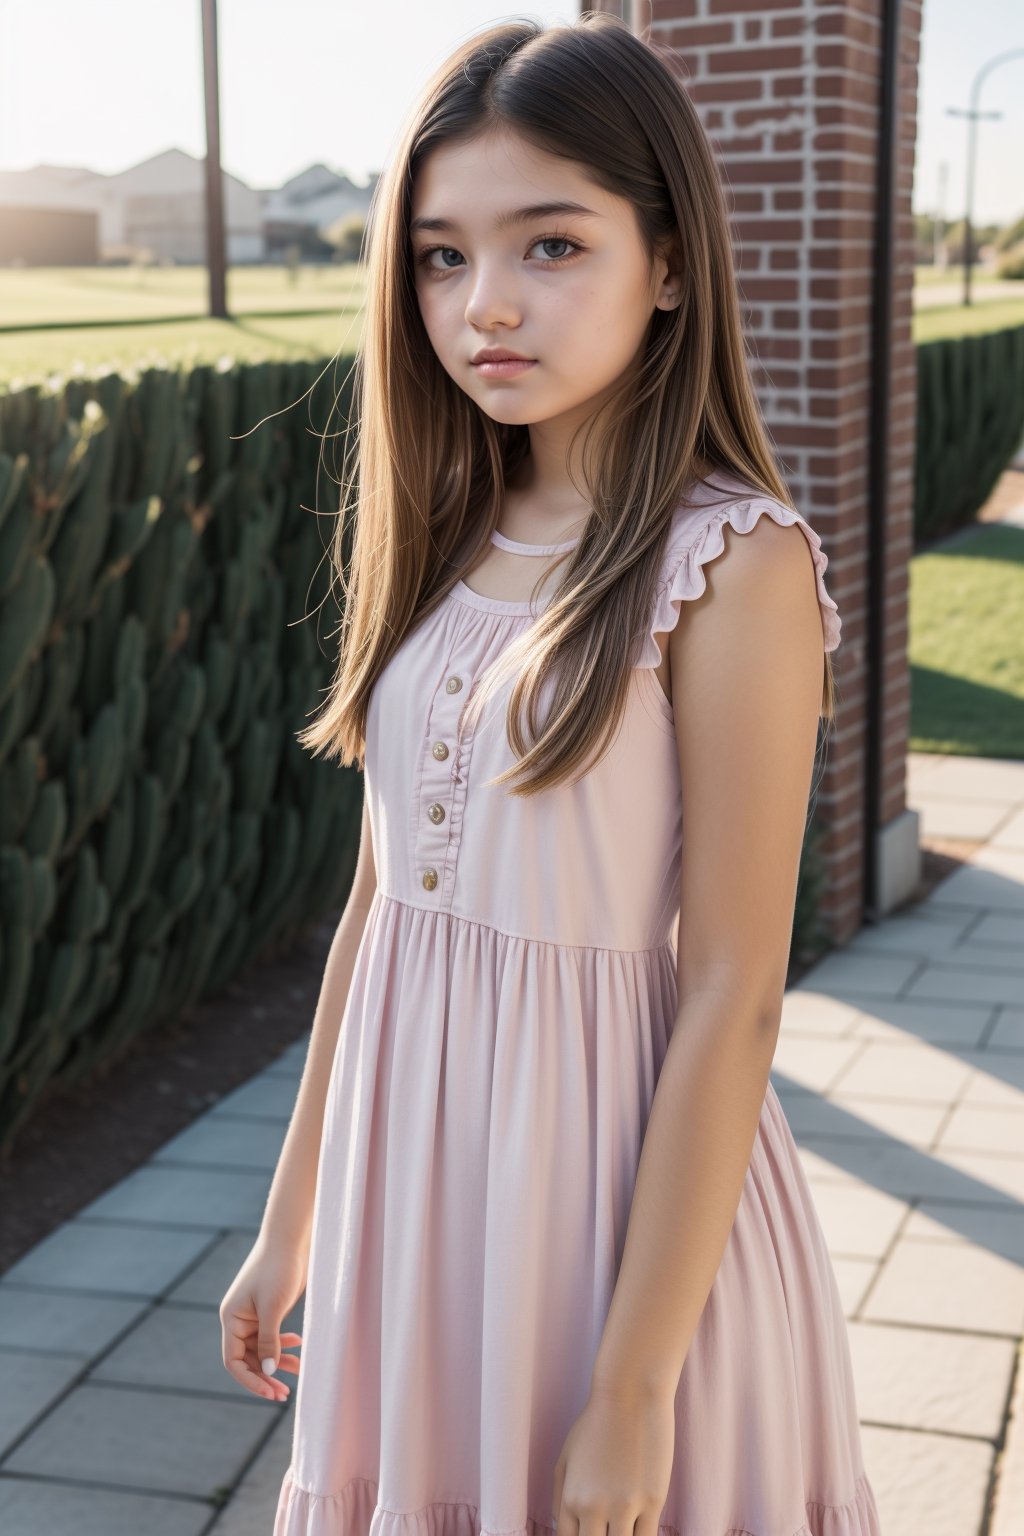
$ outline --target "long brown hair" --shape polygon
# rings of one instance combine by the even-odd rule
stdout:
[[[681,302],[672,310],[655,309],[637,362],[583,427],[584,500],[593,508],[547,607],[509,645],[472,692],[466,710],[476,709],[504,677],[515,674],[507,712],[508,741],[520,761],[500,777],[512,793],[535,793],[570,777],[610,745],[627,700],[633,654],[651,614],[659,566],[672,516],[701,467],[724,470],[791,507],[748,374],[724,195],[711,147],[670,52],[639,38],[612,14],[588,12],[574,23],[547,28],[527,18],[497,25],[463,43],[428,81],[370,204],[364,341],[354,367],[353,414],[357,467],[344,475],[331,561],[341,588],[340,656],[321,715],[297,737],[303,745],[362,768],[367,705],[375,680],[412,627],[444,601],[454,583],[474,566],[499,520],[505,485],[530,449],[528,427],[495,422],[455,384],[433,351],[418,308],[409,231],[413,186],[422,159],[438,144],[471,140],[496,129],[512,130],[540,150],[583,164],[600,187],[633,203],[648,259],[674,249],[681,261]],[[827,653],[822,715],[835,718],[834,677]],[[541,685],[554,678],[550,711],[538,721]],[[351,522],[351,561],[347,577],[345,551]]]

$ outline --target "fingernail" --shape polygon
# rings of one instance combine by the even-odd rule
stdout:
[[[260,1363],[265,1374],[270,1375],[274,1375],[276,1367],[274,1357],[266,1358]]]

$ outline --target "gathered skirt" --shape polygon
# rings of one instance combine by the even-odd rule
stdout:
[[[377,891],[358,951],[329,1084],[315,1199],[291,1460],[280,1490],[273,1536],[538,1536],[555,1528],[554,1468],[569,1429],[583,1408],[622,1253],[643,1137],[677,1009],[676,955],[672,943],[648,950],[611,950],[522,939],[449,912],[432,912]],[[846,1325],[837,1285],[808,1183],[777,1094],[769,1082],[734,1224],[677,1385],[675,1460],[659,1528],[676,1536],[881,1536],[875,1499],[863,1465]]]

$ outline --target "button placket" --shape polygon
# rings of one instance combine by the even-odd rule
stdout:
[[[444,885],[440,896],[445,910],[450,910],[454,895],[458,858],[461,846],[462,814],[467,788],[467,781],[464,765],[467,760],[464,747],[464,738],[460,738],[457,744],[452,772],[450,803],[448,814],[448,855],[443,871]]]
[[[457,851],[456,838],[459,821],[452,819],[451,810],[455,789],[459,779],[459,747],[458,724],[465,701],[461,696],[470,679],[453,666],[436,690],[430,713],[426,756],[420,781],[416,847],[416,868],[422,890],[436,893],[437,906],[442,909],[450,902],[454,870],[449,856]]]

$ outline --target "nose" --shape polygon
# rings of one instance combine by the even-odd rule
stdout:
[[[507,275],[502,275],[498,269],[481,266],[471,285],[464,315],[468,324],[479,329],[488,330],[496,324],[517,327],[521,320],[520,308],[512,293],[512,286]]]

